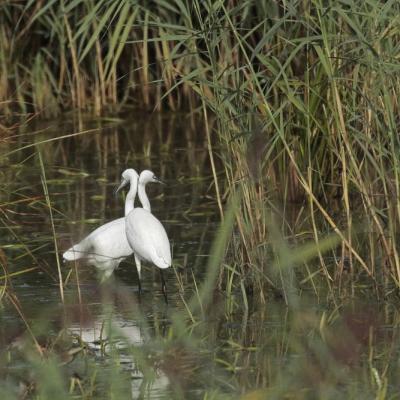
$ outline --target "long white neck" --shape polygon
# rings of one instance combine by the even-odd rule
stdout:
[[[125,202],[125,216],[127,216],[134,208],[134,200],[136,196],[137,190],[137,179],[131,179],[130,182],[130,189],[126,197]]]
[[[145,190],[145,184],[139,181],[138,190],[138,194],[140,202],[141,202],[143,209],[147,210],[147,211],[151,212],[151,208],[149,200]]]

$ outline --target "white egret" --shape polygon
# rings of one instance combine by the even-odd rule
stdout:
[[[166,288],[162,270],[171,266],[171,256],[169,239],[165,230],[161,223],[148,209],[149,203],[145,189],[145,183],[153,181],[160,181],[155,176],[153,172],[147,170],[142,172],[139,181],[139,197],[144,207],[137,207],[132,209],[125,217],[126,229],[126,235],[128,242],[133,250],[135,256],[135,260],[139,275],[140,277],[141,261],[153,262],[160,270],[162,283],[162,290],[167,303]],[[119,189],[129,183],[123,180],[120,185]]]
[[[93,265],[103,272],[102,280],[107,279],[119,265],[121,261],[129,256],[133,253],[132,249],[127,240],[125,230],[125,218],[123,217],[107,223],[101,226],[92,232],[81,241],[70,248],[63,255],[64,260],[71,261],[81,259],[85,259],[89,265]],[[137,192],[138,176],[137,172],[133,169],[127,169],[122,174],[123,183],[120,188],[129,182],[130,184],[130,189],[126,197],[125,206],[125,217],[134,207],[134,200]],[[147,203],[143,204],[143,207],[150,207],[147,198]]]
[[[107,279],[124,259],[131,255],[133,251],[126,238],[125,218],[123,217],[104,224],[92,232],[79,243],[70,248],[63,254],[63,258],[68,261],[83,259],[87,260],[89,265],[93,265],[103,272],[102,280]],[[131,211],[134,207],[134,200],[136,195],[138,180],[138,176],[135,170],[128,169],[123,172],[122,177],[123,183],[116,191],[116,193],[129,182],[131,187],[127,195],[125,203],[125,216]],[[153,174],[146,170],[141,173],[139,180],[139,199],[144,209],[151,212],[151,206],[145,191],[145,184],[152,182],[162,182],[158,179]],[[139,292],[141,291],[140,272],[140,262],[135,258],[139,280]]]

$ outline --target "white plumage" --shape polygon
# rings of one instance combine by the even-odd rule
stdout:
[[[139,272],[141,261],[143,260],[151,262],[162,270],[171,266],[171,255],[169,239],[163,226],[159,220],[148,210],[138,207],[127,213],[125,218],[126,224],[126,236],[129,243],[135,254],[135,260]],[[142,171],[139,181],[139,194],[142,204],[148,204],[148,199],[144,189],[146,183],[152,181],[159,181],[151,171]],[[163,275],[161,273],[163,286],[162,288],[166,298],[165,285]]]
[[[123,260],[133,253],[132,249],[128,242],[126,237],[125,218],[123,217],[107,223],[101,226],[92,232],[80,242],[69,249],[63,254],[63,258],[68,261],[83,259],[90,265],[93,265],[103,272],[103,280],[108,278]],[[123,174],[123,181],[124,185],[129,182],[131,185],[131,189],[127,195],[125,205],[125,216],[133,209],[137,189],[138,175],[136,171],[132,169],[126,169]]]
[[[128,241],[132,248],[136,256],[143,260],[145,260],[153,263],[158,267],[162,269],[168,268],[171,264],[171,258],[170,247],[168,237],[164,228],[160,221],[149,212],[141,208],[136,208],[130,212],[126,218],[126,234]]]
[[[69,249],[63,254],[63,258],[68,261],[83,259],[89,264],[94,266],[103,272],[103,280],[108,278],[123,260],[128,257],[134,252],[139,281],[139,289],[140,291],[141,265],[142,260],[151,262],[161,269],[168,268],[171,264],[171,256],[169,240],[164,228],[159,220],[151,214],[150,203],[145,190],[146,184],[152,182],[161,182],[151,171],[145,170],[139,176],[134,169],[127,169],[122,174],[122,181],[116,192],[130,183],[130,188],[125,201],[125,217],[106,223],[92,232],[80,242]],[[134,208],[134,201],[137,192],[143,207]],[[163,278],[163,290],[165,295],[165,284]]]
[[[92,232],[80,242],[69,249],[63,254],[63,258],[67,261],[72,261],[84,258],[87,263],[96,267],[103,272],[103,279],[107,279],[119,265],[122,260],[130,256],[133,252],[126,238],[125,229],[125,218],[123,217],[105,224],[101,226]]]

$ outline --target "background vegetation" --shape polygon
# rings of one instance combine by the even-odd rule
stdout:
[[[222,222],[210,255],[204,285],[195,286],[193,298],[185,298],[186,316],[176,315],[167,341],[160,345],[163,350],[183,346],[185,351],[212,346],[220,328],[200,325],[213,298],[216,283],[226,297],[218,317],[231,324],[233,314],[246,310],[244,320],[254,318],[252,334],[236,332],[226,338],[226,347],[216,349],[211,358],[236,377],[231,386],[217,383],[205,398],[240,395],[252,387],[268,387],[268,394],[280,399],[283,393],[308,399],[310,386],[315,396],[338,396],[384,398],[393,390],[396,367],[392,362],[394,335],[388,340],[380,341],[379,321],[368,320],[358,307],[338,317],[340,295],[362,293],[366,287],[378,297],[394,298],[400,285],[398,233],[400,226],[399,86],[400,82],[400,3],[396,1],[353,1],[165,0],[142,1],[126,0],[70,0],[6,1],[0,2],[0,141],[9,139],[22,118],[55,118],[72,109],[77,112],[78,128],[83,131],[85,115],[110,116],[133,109],[168,113],[188,111],[205,121],[200,127],[208,152],[213,177],[215,202]],[[278,299],[289,305],[288,329],[294,337],[276,341],[276,358],[262,352],[269,337],[256,327],[264,321],[263,307]],[[305,291],[319,298],[324,294],[336,305],[333,312],[300,313],[299,295]],[[348,368],[356,368],[359,379],[342,388]],[[239,372],[251,367],[253,361],[262,366],[256,378]],[[300,362],[286,359],[289,349],[308,355]],[[396,326],[397,314],[385,313],[385,323]],[[334,337],[338,334],[348,338],[348,347],[343,348]],[[248,399],[264,398],[266,391],[250,393]],[[80,396],[89,398],[95,393],[81,388]],[[315,366],[304,373],[304,361]],[[179,385],[175,397],[184,396]],[[359,316],[363,322],[361,327],[354,322]],[[275,362],[282,362],[282,368],[274,369]],[[191,341],[183,341],[189,331]],[[27,360],[35,366],[36,357]],[[210,376],[199,374],[207,382]]]
[[[290,233],[297,229],[319,245],[321,224],[338,235],[342,247],[332,252],[335,260],[330,266],[320,256],[321,272],[328,284],[341,282],[344,269],[348,269],[353,278],[361,272],[375,283],[390,282],[398,287],[400,280],[400,264],[396,236],[399,225],[398,87],[399,83],[399,3],[374,1],[288,1],[142,1],[61,1],[7,1],[1,4],[0,20],[1,108],[4,116],[32,113],[48,118],[70,108],[102,114],[131,104],[141,109],[190,110],[217,117],[216,129],[206,130],[214,173],[216,194],[221,214],[227,198],[237,191],[243,200],[237,215],[238,241],[231,247],[241,275],[257,270],[257,275],[270,277],[270,284],[276,281],[271,272],[266,249],[271,193],[285,200],[278,212],[286,215],[289,201],[302,202],[311,217],[307,227],[282,226]],[[217,156],[222,161],[226,176],[217,176],[215,166]],[[263,286],[266,280],[256,278],[257,284]]]

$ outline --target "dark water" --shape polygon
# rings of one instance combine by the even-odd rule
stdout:
[[[63,398],[60,389],[79,398],[123,398],[250,398],[298,398],[381,398],[385,392],[396,393],[399,349],[397,341],[399,316],[396,303],[357,302],[345,294],[340,299],[318,301],[305,294],[297,309],[288,309],[282,301],[271,296],[268,304],[251,304],[248,312],[240,307],[240,291],[228,295],[222,286],[216,291],[212,302],[199,317],[191,315],[187,303],[194,297],[205,273],[209,251],[219,220],[203,125],[188,115],[143,115],[137,114],[118,120],[88,120],[79,127],[72,115],[63,121],[34,123],[20,129],[13,137],[1,143],[0,180],[0,261],[3,268],[3,299],[1,313],[1,362],[2,398],[19,398],[40,393],[41,398]],[[163,223],[171,240],[174,266],[166,273],[169,303],[165,304],[161,289],[159,271],[150,265],[145,265],[142,274],[143,295],[139,297],[136,271],[132,258],[123,262],[108,282],[100,286],[94,266],[62,262],[61,253],[98,226],[123,215],[123,197],[112,194],[125,168],[151,169],[168,185],[149,185],[148,190],[153,212]],[[65,300],[61,303],[57,255],[60,263]],[[47,186],[52,208],[51,215],[45,195],[44,180]],[[87,130],[84,134],[53,140],[62,136]],[[5,270],[10,279],[4,279]]]
[[[77,125],[70,121],[36,124],[34,129],[22,129],[16,137],[3,144],[1,153],[6,154],[20,148],[26,148],[3,157],[1,167],[2,183],[1,202],[4,206],[1,230],[1,247],[7,260],[8,274],[33,269],[11,279],[13,292],[18,298],[20,307],[29,324],[44,320],[54,335],[68,321],[67,330],[79,336],[97,352],[99,345],[93,343],[100,339],[102,327],[106,319],[129,342],[141,347],[150,336],[167,331],[169,310],[182,309],[183,286],[191,294],[193,290],[193,275],[200,277],[204,268],[217,217],[206,145],[200,125],[187,116],[137,115],[122,121],[89,121],[84,124],[83,130],[96,129],[98,131],[31,146],[36,143],[77,132]],[[142,294],[139,299],[137,275],[133,259],[128,259],[119,266],[111,280],[103,285],[99,285],[95,268],[84,264],[63,263],[61,253],[100,225],[123,215],[124,198],[113,193],[125,168],[150,169],[165,181],[166,185],[147,185],[153,212],[164,224],[171,242],[174,264],[174,268],[166,271],[169,306],[166,306],[161,290],[159,271],[151,265],[144,265],[142,273]],[[3,312],[5,347],[27,329],[14,307],[8,303]],[[61,307],[57,262],[51,219],[53,219],[59,260],[64,283],[65,307]],[[43,186],[44,173],[52,207],[52,218],[47,207]],[[141,373],[132,380],[132,391],[139,390],[141,383]],[[156,391],[161,379],[164,390],[168,380],[160,376],[150,390]],[[141,316],[139,322],[135,316],[135,311]],[[41,168],[40,156],[45,170]]]

